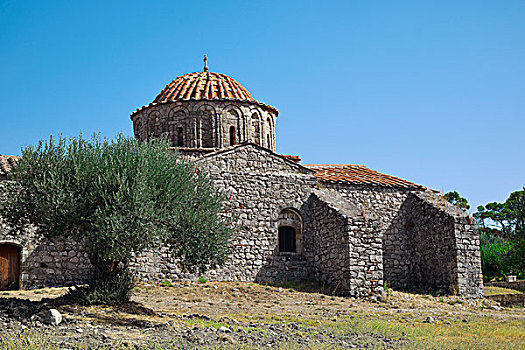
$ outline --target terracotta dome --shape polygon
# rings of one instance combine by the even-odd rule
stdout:
[[[158,94],[152,103],[160,103],[173,101],[194,100],[231,100],[255,103],[263,107],[278,113],[276,108],[257,101],[253,97],[250,92],[234,79],[224,74],[206,71],[189,73],[178,77],[171,82]]]
[[[154,102],[161,102],[178,100],[203,99],[222,99],[224,98],[255,102],[251,94],[239,83],[233,79],[223,74],[210,72],[194,72],[178,77],[167,85],[155,99]]]

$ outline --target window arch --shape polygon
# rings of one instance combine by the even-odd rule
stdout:
[[[260,145],[261,142],[260,137],[260,123],[259,116],[257,112],[256,112],[252,114],[252,118],[251,122],[252,126],[252,132],[253,132],[252,136],[252,140],[253,140],[255,144]]]
[[[159,137],[162,133],[162,126],[160,125],[161,115],[159,111],[155,110],[148,115],[148,136]]]
[[[222,125],[222,146],[232,146],[244,141],[243,139],[243,135],[241,132],[244,119],[242,109],[241,111],[239,107],[232,104],[229,104],[223,108],[223,114],[220,122]]]
[[[205,148],[211,148],[219,145],[219,141],[217,138],[219,135],[216,129],[216,111],[214,107],[208,104],[201,104],[197,110],[197,114],[199,117],[200,126],[197,126],[201,129],[198,132],[198,136],[200,139],[200,147]]]
[[[278,252],[288,254],[290,253],[301,254],[303,245],[302,232],[303,221],[301,216],[297,210],[289,208],[284,210],[279,214],[278,221]]]
[[[141,141],[140,136],[140,135],[142,132],[142,124],[140,120],[138,120],[135,124],[134,133],[137,140]]]
[[[271,117],[268,117],[266,122],[267,140],[267,146],[270,150],[272,147],[272,122],[270,118]]]

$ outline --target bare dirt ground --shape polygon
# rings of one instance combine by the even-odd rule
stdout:
[[[47,289],[0,293],[3,310],[15,310],[0,320],[0,332],[11,337],[18,333],[28,337],[39,337],[44,333],[57,348],[204,348],[394,348],[433,349],[525,349],[525,308],[502,308],[487,300],[465,300],[455,297],[420,295],[389,291],[381,300],[368,301],[325,294],[316,286],[270,286],[251,283],[232,283],[220,282],[192,283],[182,282],[162,285],[139,284],[130,303],[120,307],[87,307],[66,304],[60,305],[44,298],[59,298],[67,289]],[[56,308],[63,314],[63,322],[57,326],[47,326],[31,319],[30,315],[43,306]]]

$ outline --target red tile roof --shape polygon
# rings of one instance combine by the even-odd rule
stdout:
[[[374,171],[363,165],[343,164],[310,164],[305,166],[315,171],[314,176],[320,180],[329,182],[342,183],[366,185],[412,189],[425,189],[425,187],[396,177]]]
[[[153,103],[160,103],[172,101],[189,100],[229,100],[249,102],[258,104],[277,113],[277,108],[256,101],[248,90],[243,87],[239,82],[226,75],[207,71],[195,72],[186,74],[178,77],[167,85],[154,100]]]
[[[0,176],[6,176],[12,169],[16,164],[18,161],[20,157],[16,156],[0,155]]]
[[[282,156],[289,160],[293,161],[297,163],[300,163],[301,161],[301,157],[296,155],[286,155],[282,154],[281,156]]]

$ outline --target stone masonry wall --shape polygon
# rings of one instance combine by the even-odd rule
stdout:
[[[308,202],[308,212],[309,234],[305,244],[308,253],[308,257],[312,262],[312,273],[310,277],[319,281],[325,281],[333,287],[336,293],[361,297],[382,292],[382,255],[378,221],[371,217],[365,218],[357,207],[348,204],[337,192],[328,190],[315,190]]]
[[[306,261],[302,254],[278,253],[278,223],[281,212],[286,209],[293,209],[304,219],[303,206],[316,182],[310,170],[255,145],[243,145],[202,159],[196,162],[214,176],[217,187],[222,190],[229,199],[228,203],[234,217],[238,218],[239,235],[233,239],[232,244],[234,249],[231,260],[222,268],[211,274],[222,279],[271,281],[305,278]]]
[[[323,183],[322,187],[336,190],[349,202],[362,210],[363,215],[377,215],[381,228],[384,279],[392,288],[402,290],[440,290],[457,294],[467,297],[476,297],[482,295],[479,243],[476,221],[466,213],[442,200],[433,193],[413,190],[332,183]],[[441,260],[437,255],[434,259],[424,248],[430,244],[443,255]],[[451,263],[457,259],[457,265]]]
[[[217,187],[227,198],[227,205],[232,217],[237,219],[238,234],[231,242],[232,252],[231,256],[223,267],[210,271],[206,277],[214,280],[265,281],[278,281],[294,279],[303,279],[307,277],[307,262],[303,253],[278,253],[278,232],[279,216],[284,209],[292,209],[304,218],[304,205],[316,183],[311,171],[259,146],[249,144],[235,146],[215,154],[209,155],[197,160],[196,164],[211,174]],[[134,263],[141,278],[162,280],[188,277],[175,267],[177,263],[167,252],[165,247],[151,252],[144,253]]]
[[[351,204],[355,206],[361,210],[361,214],[365,217],[372,215],[376,216],[380,226],[378,235],[382,242],[382,264],[380,265],[384,272],[384,279],[393,289],[402,289],[406,286],[406,282],[409,275],[410,265],[406,259],[408,248],[406,244],[405,230],[400,228],[403,224],[398,216],[398,212],[411,191],[407,189],[401,189],[375,186],[368,186],[338,183],[331,183],[323,182],[322,187],[335,190]]]
[[[401,257],[404,261],[408,262],[409,269],[405,280],[400,289],[422,292],[436,291],[448,294],[457,294],[457,282],[456,243],[454,231],[454,219],[440,208],[427,201],[422,199],[417,195],[409,195],[398,213],[399,221],[402,225],[399,229],[404,240],[403,245],[406,249]]]
[[[384,280],[396,289],[440,290],[471,297],[482,296],[481,269],[477,226],[474,219],[430,193],[382,187],[362,186],[328,183],[318,183],[311,170],[255,144],[242,144],[200,157],[195,163],[213,176],[215,185],[227,198],[227,208],[235,220],[239,234],[231,240],[232,253],[225,266],[212,269],[207,277],[216,280],[257,281],[274,281],[315,279],[329,283],[340,293],[359,296],[380,292]],[[21,247],[22,272],[21,279],[23,288],[86,283],[91,275],[91,266],[82,245],[72,241],[46,241],[29,231],[15,239],[0,222],[0,242]],[[130,265],[140,279],[147,280],[185,279],[195,277],[182,272],[166,246],[139,253]],[[294,225],[300,232],[300,247],[295,253],[278,251],[278,226],[287,224],[295,212]]]
[[[65,240],[61,239],[49,240],[37,235],[34,230],[29,229],[21,233],[11,231],[0,217],[0,244],[6,244],[19,247],[21,251],[20,280],[22,289],[38,288],[48,286],[61,286],[86,283],[91,276],[92,266],[87,255],[82,245],[70,239]],[[0,181],[0,192],[4,184]]]
[[[478,227],[475,219],[460,209],[450,204],[443,199],[427,192],[410,194],[400,214],[408,217],[409,222],[413,222],[412,229],[408,231],[409,241],[414,253],[410,255],[412,267],[413,276],[420,276],[421,280],[426,280],[426,286],[436,290],[441,290],[448,293],[457,294],[463,297],[482,297],[483,289]],[[420,282],[413,280],[412,286],[424,286]]]

